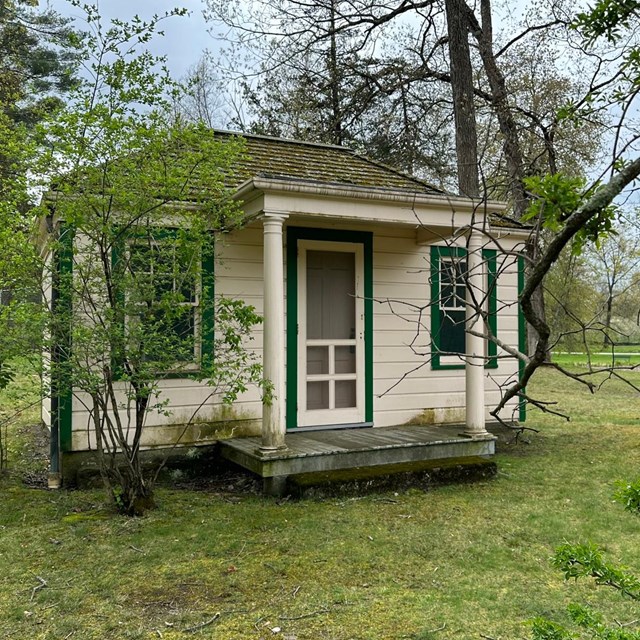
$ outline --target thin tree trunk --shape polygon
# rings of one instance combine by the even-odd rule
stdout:
[[[613,342],[611,339],[609,330],[611,326],[612,315],[613,297],[613,292],[612,287],[609,287],[607,300],[606,303],[606,312],[604,334],[604,347],[612,346]]]
[[[330,9],[331,13],[330,20],[330,51],[329,66],[330,88],[332,111],[332,121],[331,125],[333,142],[334,144],[341,145],[343,141],[342,124],[342,118],[340,102],[340,84],[339,80],[337,44],[335,26],[335,17],[336,13],[335,8],[335,0],[332,0]]]
[[[527,210],[529,202],[523,183],[524,171],[524,162],[516,122],[509,104],[505,78],[496,61],[493,45],[491,0],[481,0],[481,26],[477,20],[474,13],[464,1],[462,4],[469,22],[469,27],[478,44],[478,49],[492,94],[492,102],[503,138],[503,145],[509,180],[509,190],[512,200],[514,217],[520,220]],[[535,325],[545,325],[545,335],[547,330],[545,318],[546,314],[542,283],[534,290],[530,299],[531,311],[541,322],[534,324],[529,323],[527,332],[528,354],[533,355],[538,348],[540,341],[549,342],[540,335]],[[535,264],[539,248],[534,240],[527,244],[527,251],[529,265]],[[550,353],[547,346],[545,360],[550,360]],[[527,278],[531,268],[527,268]]]

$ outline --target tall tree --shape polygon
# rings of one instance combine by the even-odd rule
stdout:
[[[622,336],[618,336],[612,329],[612,323],[614,312],[614,306],[621,297],[625,295],[630,288],[637,286],[640,273],[640,229],[636,220],[623,219],[619,222],[615,233],[605,238],[595,246],[590,247],[585,253],[592,270],[592,280],[597,288],[600,299],[600,318],[603,335],[604,346],[610,346],[621,340]],[[637,315],[636,309],[624,315]]]
[[[11,360],[15,355],[36,354],[39,349],[40,328],[34,303],[39,289],[39,272],[31,236],[32,222],[29,208],[33,193],[29,188],[28,174],[33,168],[35,146],[35,125],[61,107],[64,97],[75,84],[77,35],[65,20],[48,8],[40,10],[35,0],[5,0],[0,5],[0,289],[3,295],[0,311],[0,386],[11,378]],[[28,316],[34,322],[26,322]]]
[[[202,123],[211,128],[226,126],[225,120],[224,99],[225,91],[224,84],[216,72],[209,55],[205,52],[194,66],[189,68],[181,82],[182,90],[176,93],[173,98],[173,108],[177,117],[184,118],[187,122]]]
[[[0,106],[3,113],[13,122],[32,126],[61,104],[61,99],[76,83],[75,73],[77,66],[76,50],[78,38],[67,21],[49,8],[41,11],[37,8],[38,3],[31,0],[5,0],[0,6]]]
[[[451,82],[453,102],[458,183],[460,193],[472,197],[477,197],[481,194],[478,176],[478,159],[477,126],[474,98],[473,73],[468,35],[469,26],[462,8],[463,3],[459,0],[445,0]]]
[[[407,59],[403,50],[394,48],[393,42],[413,41],[414,37],[404,26],[389,36],[370,38],[366,30],[345,29],[344,16],[349,12],[349,3],[342,0],[324,0],[312,4],[297,2],[235,4],[213,0],[210,4],[210,17],[245,24],[246,30],[238,32],[238,47],[250,46],[258,65],[245,68],[243,87],[249,118],[236,124],[251,132],[292,137],[333,144],[346,144],[375,158],[439,183],[448,182],[451,175],[448,149],[451,144],[450,110],[451,98],[432,83],[424,82],[415,61]],[[249,7],[250,11],[241,17],[238,13]],[[268,37],[253,39],[261,31]],[[264,23],[254,20],[259,14]],[[265,22],[273,28],[265,30]]]

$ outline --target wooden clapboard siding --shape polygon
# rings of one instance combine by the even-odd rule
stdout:
[[[380,304],[374,305],[374,406],[376,426],[399,424],[413,417],[410,413],[430,409],[463,409],[465,400],[464,391],[464,370],[434,371],[429,364],[416,368],[428,358],[430,350],[429,322],[430,312],[427,306],[421,313],[410,305],[420,307],[429,303],[429,248],[416,246],[413,236],[386,238],[384,229],[379,229],[374,237],[374,296],[377,300],[386,299],[395,300],[392,311],[389,305]],[[509,344],[517,344],[518,328],[517,304],[513,304],[517,297],[517,266],[513,258],[506,256],[498,261],[498,307],[501,311],[498,321],[498,336]],[[491,378],[486,379],[487,412],[499,400],[498,384],[503,383],[517,371],[517,364],[511,360],[498,360],[498,370],[491,370]],[[425,355],[414,353],[410,344]],[[453,420],[460,419],[454,412],[450,412]]]
[[[182,425],[195,417],[196,422],[223,420],[231,425],[236,421],[257,421],[260,417],[262,408],[259,391],[253,388],[243,395],[232,409],[227,408],[218,396],[212,396],[210,387],[191,378],[170,377],[159,382],[160,398],[168,401],[169,416],[156,412],[148,412],[142,445],[147,446],[170,444],[183,429]],[[262,313],[262,226],[253,225],[238,231],[216,246],[216,296],[224,296],[236,299],[241,299],[255,307],[258,313]],[[90,446],[95,448],[95,440],[90,423],[87,399],[80,395],[73,399],[73,449],[86,449]],[[252,340],[246,344],[261,361],[262,350],[262,329],[260,324],[254,331]],[[185,445],[213,440],[216,436],[199,437],[197,426],[187,432],[181,443]],[[259,430],[259,425],[254,423],[254,430]]]
[[[430,248],[416,244],[416,229],[389,226],[345,223],[330,225],[335,229],[373,231],[373,304],[374,426],[401,425],[418,417],[426,410],[431,410],[438,420],[453,422],[464,419],[464,370],[433,370],[429,363],[417,369],[430,356],[429,266]],[[256,223],[231,234],[216,247],[216,295],[242,299],[262,313],[263,268],[262,225]],[[149,413],[144,439],[145,447],[168,443],[181,431],[174,423],[187,420],[211,391],[205,386],[189,378],[161,381],[162,397],[168,399],[173,413],[169,416]],[[513,346],[518,344],[517,265],[514,258],[498,256],[498,336]],[[503,384],[517,373],[517,364],[511,359],[498,359],[498,368],[489,371],[486,380],[486,399],[487,413],[499,398],[498,384]],[[262,409],[258,390],[252,389],[240,397],[226,417],[232,425],[234,420],[252,421],[258,427]],[[93,437],[88,424],[90,415],[79,399],[73,403],[73,449],[86,449]],[[214,397],[207,400],[199,413],[201,421],[225,415],[220,399]],[[249,347],[261,358],[262,348],[262,327],[257,327]],[[316,227],[316,223],[306,218],[289,221],[296,226]],[[189,431],[189,438],[199,439],[195,428]],[[510,249],[509,239],[503,239],[504,245]],[[185,438],[183,445],[193,442]],[[419,353],[412,352],[411,343]]]

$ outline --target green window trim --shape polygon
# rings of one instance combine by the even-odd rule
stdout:
[[[58,420],[59,445],[61,453],[72,450],[72,414],[73,390],[69,382],[69,377],[63,373],[70,361],[72,350],[72,339],[70,327],[58,327],[55,341],[53,359],[54,370],[52,374],[52,395],[57,395],[57,415],[51,415],[51,421]],[[52,309],[53,316],[59,314],[71,320],[72,312],[73,247],[74,243],[75,230],[70,226],[60,222],[58,229],[58,237],[53,256],[53,265],[52,300],[57,299]]]
[[[520,255],[517,260],[518,276],[518,281],[517,285],[518,293],[518,348],[521,353],[526,353],[528,348],[527,339],[527,327],[526,320],[523,313],[520,298],[525,285],[525,261],[524,256]],[[520,423],[525,422],[527,413],[526,408],[526,401],[519,397],[518,406],[518,419]],[[525,367],[525,363],[520,359],[518,363],[519,380],[522,380]],[[526,393],[526,388],[521,391]]]
[[[200,332],[199,336],[200,348],[199,358],[194,367],[178,370],[161,371],[158,375],[158,379],[180,379],[199,378],[202,371],[211,366],[215,356],[214,352],[215,338],[215,245],[213,232],[200,247],[200,293],[197,308],[200,324]],[[112,268],[117,268],[118,262],[126,250],[126,244],[131,235],[123,234],[114,245],[112,252]],[[171,227],[158,227],[156,231],[157,238],[175,237],[179,230]],[[113,365],[117,380],[122,374],[120,366],[114,362]],[[125,292],[119,289],[118,296],[124,296]],[[123,317],[120,322],[126,322]]]
[[[442,324],[438,302],[440,298],[440,265],[442,258],[449,258],[464,259],[467,253],[465,248],[457,247],[446,247],[432,246],[430,250],[430,266],[431,282],[430,291],[431,319],[430,323],[431,341],[431,369],[436,370],[460,370],[465,368],[465,363],[443,363],[441,359],[442,354],[438,342]],[[497,316],[497,251],[493,249],[483,249],[482,254],[486,265],[487,275],[487,285],[488,325],[493,335],[497,336],[498,327]],[[497,346],[495,342],[488,340],[487,351],[487,361],[484,369],[494,369],[498,367]]]
[[[72,451],[72,424],[73,390],[69,382],[65,382],[64,368],[70,362],[72,351],[72,339],[70,330],[60,329],[54,346],[55,352],[53,359],[58,371],[52,374],[58,380],[52,380],[52,401],[58,408],[51,420],[57,422],[59,449],[62,453]],[[60,223],[58,230],[58,238],[52,259],[52,297],[56,299],[55,305],[52,311],[72,317],[72,284],[75,229],[68,224]],[[203,367],[212,364],[214,356],[215,302],[215,284],[214,267],[215,261],[213,235],[211,241],[205,243],[202,249],[201,270],[200,322],[201,358]],[[195,376],[198,371],[189,371],[164,374],[162,378],[186,378]],[[124,250],[121,242],[113,251],[112,264],[116,262],[118,251]]]
[[[332,242],[345,242],[363,245],[364,261],[364,304],[365,318],[364,322],[365,342],[365,423],[373,423],[373,232],[297,227],[287,227],[287,241],[286,254],[287,258],[286,309],[287,314],[286,329],[287,334],[286,411],[286,429],[297,429],[298,381],[298,284],[297,260],[299,240],[312,240]]]

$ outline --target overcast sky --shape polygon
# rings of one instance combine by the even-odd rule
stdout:
[[[97,3],[104,20],[116,17],[127,21],[137,13],[143,19],[151,17],[154,13],[160,15],[178,6],[188,9],[191,14],[187,17],[173,17],[163,23],[164,37],[155,37],[150,48],[156,55],[167,55],[172,75],[176,78],[183,76],[189,67],[196,63],[205,49],[216,51],[216,43],[207,32],[207,27],[202,14],[202,0],[103,0]],[[66,0],[50,0],[50,6],[62,15],[79,19],[78,26],[81,30],[85,28],[82,18],[82,12],[70,6]]]

